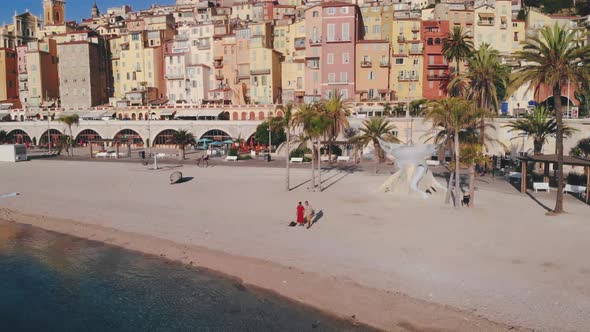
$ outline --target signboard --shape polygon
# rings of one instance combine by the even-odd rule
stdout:
[[[501,111],[503,115],[506,115],[508,112],[508,102],[504,101],[503,101],[501,105]]]

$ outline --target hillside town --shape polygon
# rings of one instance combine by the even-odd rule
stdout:
[[[521,0],[444,0],[330,1],[281,0],[277,1],[215,1],[177,0],[176,5],[156,6],[139,10],[126,6],[102,9],[95,5],[87,10],[90,17],[79,22],[68,20],[65,0],[43,0],[43,15],[39,17],[30,12],[15,14],[13,23],[0,27],[0,98],[2,103],[4,122],[43,119],[62,111],[122,110],[114,115],[120,119],[141,120],[146,118],[147,112],[125,111],[148,106],[157,107],[156,119],[179,116],[188,119],[220,116],[215,112],[195,112],[194,109],[215,105],[230,105],[233,111],[224,114],[228,120],[264,120],[275,109],[266,105],[310,103],[336,94],[354,103],[354,114],[360,116],[380,115],[392,109],[407,110],[414,100],[447,98],[449,80],[466,66],[465,61],[450,61],[443,51],[443,41],[454,27],[460,27],[477,48],[485,44],[498,51],[503,63],[515,68],[522,64],[512,56],[522,48],[522,42],[537,35],[540,27],[556,25],[578,30],[581,41],[586,42],[589,17],[560,14],[546,14],[536,7],[525,7]],[[545,101],[552,93],[546,89],[536,91],[523,87],[502,100],[496,112],[505,115],[525,114],[537,102]],[[569,102],[565,117],[577,118],[579,102],[575,97],[577,87],[567,85],[562,92]],[[182,109],[184,113],[164,109]]]

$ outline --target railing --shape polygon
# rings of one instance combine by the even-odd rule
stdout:
[[[269,75],[271,71],[269,68],[265,68],[267,69],[258,69],[250,70],[250,74],[253,75]]]
[[[312,46],[318,46],[322,44],[321,37],[319,39],[315,40],[309,39],[309,44]]]
[[[369,60],[362,60],[360,63],[361,67],[366,68],[372,67],[372,62]]]
[[[478,25],[483,26],[493,26],[494,24],[494,20],[479,20],[478,23]]]
[[[188,35],[180,34],[175,36],[175,40],[180,41],[187,41],[189,39]]]
[[[224,77],[223,74],[219,73],[217,74],[215,74],[215,76],[216,80],[223,80]]]
[[[175,80],[184,79],[184,74],[167,74],[166,77],[166,79],[171,80]]]
[[[388,60],[382,60],[381,62],[380,60],[379,66],[382,67],[390,67],[390,61]]]
[[[296,38],[294,42],[294,48],[297,50],[305,49],[305,42],[304,38]]]
[[[214,68],[222,68],[223,66],[223,62],[221,61],[216,60],[215,62],[214,60]]]
[[[328,81],[328,84],[331,85],[341,85],[348,84],[348,80],[344,81]]]
[[[414,76],[402,76],[398,77],[398,81],[402,82],[403,81],[418,81],[419,79],[420,78],[416,75]]]
[[[412,25],[411,31],[414,32],[419,32],[420,30],[420,26],[414,25],[413,27]]]
[[[500,28],[503,29],[507,29],[507,23],[501,23]]]
[[[210,49],[211,45],[208,43],[199,43],[197,46],[197,47],[199,50],[203,50]]]
[[[440,63],[434,63],[432,64],[427,64],[427,68],[433,68],[444,69],[449,67],[449,65],[448,64]]]
[[[423,52],[423,51],[422,47],[418,48],[412,48],[409,50],[409,54],[422,54]]]
[[[428,76],[427,74],[427,79],[430,80],[444,80],[448,79],[448,76],[443,74],[444,75],[438,74],[429,74]]]
[[[401,35],[397,37],[397,39],[398,43],[402,43],[406,42],[406,38],[403,36]]]

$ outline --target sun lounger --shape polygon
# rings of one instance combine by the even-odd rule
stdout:
[[[535,192],[538,192],[538,190],[546,190],[547,192],[551,192],[550,191],[549,183],[543,182],[534,182],[533,184],[533,188]]]
[[[303,162],[303,158],[301,157],[292,157],[290,160],[291,163],[301,163]]]
[[[232,161],[236,162],[238,161],[238,157],[236,156],[227,156],[225,160],[228,161]]]

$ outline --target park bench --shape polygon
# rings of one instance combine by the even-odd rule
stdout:
[[[440,165],[440,161],[438,160],[426,160],[426,165],[429,166],[438,166]]]
[[[299,157],[292,157],[290,160],[291,163],[303,163],[303,159],[305,158]]]
[[[543,182],[534,182],[533,184],[533,188],[535,192],[538,192],[538,190],[546,190],[548,193],[550,190],[549,183]]]
[[[586,193],[586,190],[587,188],[588,187],[575,185],[565,184],[565,186],[563,190],[564,193],[568,193],[567,192],[574,194],[582,194]]]
[[[338,156],[337,158],[337,162],[348,162],[350,161],[350,157],[348,156]]]
[[[108,152],[99,152],[97,153],[96,153],[95,157],[105,157],[105,159],[108,155]]]
[[[236,156],[227,156],[225,160],[228,161],[232,161],[236,162],[238,161],[238,157]]]

